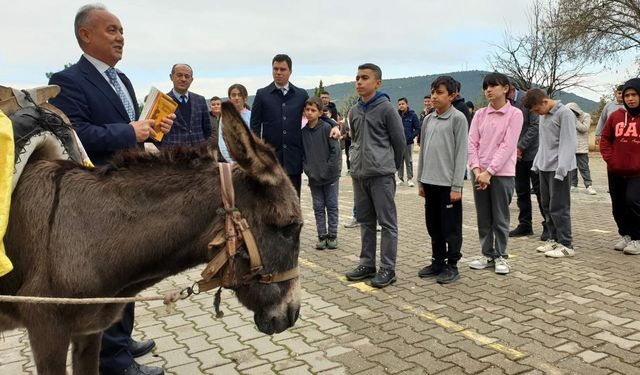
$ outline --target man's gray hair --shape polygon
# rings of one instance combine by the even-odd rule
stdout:
[[[80,46],[82,44],[79,33],[79,29],[86,26],[89,20],[91,12],[97,10],[102,10],[106,11],[107,9],[105,5],[98,3],[93,4],[88,4],[81,7],[78,11],[75,18],[74,23],[74,30],[76,38]]]

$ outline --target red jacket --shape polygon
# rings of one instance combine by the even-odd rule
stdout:
[[[640,176],[640,116],[633,117],[623,109],[619,109],[611,114],[604,126],[600,142],[600,152],[607,165],[608,172],[624,176]]]

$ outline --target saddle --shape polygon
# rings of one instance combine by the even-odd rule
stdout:
[[[9,118],[12,124],[15,155],[12,187],[13,191],[24,168],[29,160],[72,160],[81,165],[92,165],[74,130],[65,114],[57,108],[45,101],[59,94],[60,88],[56,84],[22,91],[0,85],[0,108]]]
[[[37,159],[52,160],[72,160],[81,165],[93,166],[88,157],[69,121],[62,111],[45,101],[55,96],[61,91],[59,86],[52,85],[21,91],[0,85],[0,151],[0,186],[0,277],[12,270],[13,266],[7,257],[2,240],[8,224],[11,196],[28,161]]]

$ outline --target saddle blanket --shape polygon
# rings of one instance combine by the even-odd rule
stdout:
[[[10,119],[0,110],[0,204],[0,277],[8,273],[13,269],[13,265],[6,255],[3,239],[8,224],[9,216],[10,202],[12,191],[12,186],[14,167],[14,145],[12,124]]]

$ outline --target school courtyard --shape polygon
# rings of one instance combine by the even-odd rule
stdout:
[[[492,270],[473,271],[466,264],[480,254],[471,186],[467,181],[464,192],[464,256],[459,265],[461,279],[444,287],[432,279],[419,279],[416,272],[429,262],[430,246],[425,226],[423,200],[417,194],[417,188],[398,187],[396,200],[399,220],[399,247],[396,283],[382,290],[373,289],[365,284],[345,281],[343,274],[357,264],[360,244],[359,230],[341,227],[350,217],[352,202],[351,177],[341,177],[339,250],[315,251],[316,234],[309,190],[303,185],[302,203],[305,220],[301,241],[300,263],[303,300],[300,319],[293,329],[271,337],[260,333],[254,326],[252,314],[240,305],[229,291],[224,291],[221,308],[226,315],[216,320],[213,308],[213,293],[200,295],[178,302],[174,311],[168,313],[161,302],[137,304],[135,338],[156,339],[156,350],[138,359],[141,363],[162,366],[168,374],[182,375],[201,374],[586,374],[640,374],[640,256],[629,256],[613,250],[613,243],[618,239],[607,192],[605,167],[598,154],[591,153],[591,169],[598,196],[587,195],[583,190],[572,194],[572,215],[575,258],[550,259],[538,252],[541,216],[534,210],[535,237],[511,239],[509,244],[511,273],[505,276],[496,275]],[[0,336],[0,375],[36,374],[26,333],[14,329]],[[166,280],[143,293],[149,296],[186,286],[197,279],[200,272],[200,267]],[[512,208],[512,224],[518,215],[514,197]]]

